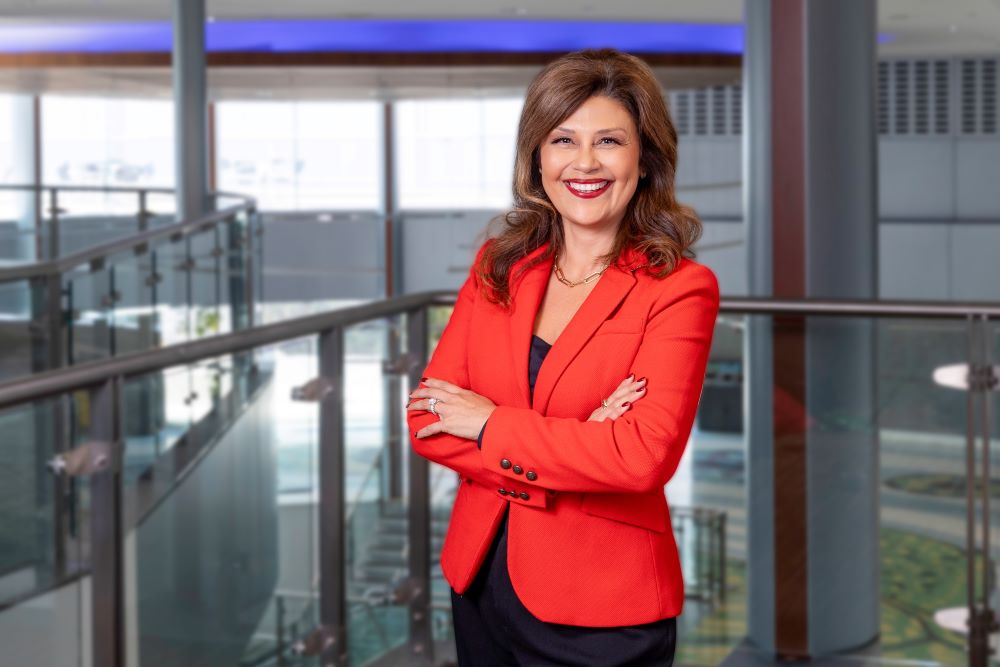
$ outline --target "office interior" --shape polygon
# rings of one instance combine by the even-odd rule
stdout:
[[[510,205],[515,135],[525,87],[549,60],[577,48],[616,47],[646,59],[662,85],[678,136],[677,197],[697,210],[705,226],[695,256],[718,276],[723,298],[696,423],[679,468],[665,488],[685,577],[685,609],[678,621],[677,665],[988,665],[996,662],[1000,519],[995,518],[992,444],[1000,435],[1000,4],[992,0],[728,0],[596,4],[585,0],[343,3],[206,0],[0,2],[0,665],[109,666],[449,665],[455,660],[448,590],[437,561],[457,483],[455,473],[411,454],[403,408],[450,314],[455,295],[491,222]]]

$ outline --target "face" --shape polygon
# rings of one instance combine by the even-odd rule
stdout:
[[[640,176],[640,137],[630,114],[621,104],[606,97],[596,96],[589,99],[543,139],[539,153],[542,183],[546,194],[561,216],[564,225],[576,225],[592,229],[617,228],[636,189]]]

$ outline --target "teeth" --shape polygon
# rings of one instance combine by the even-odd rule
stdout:
[[[608,184],[608,180],[595,183],[586,183],[588,184],[570,182],[568,183],[571,188],[577,191],[584,192],[593,192],[603,188]]]

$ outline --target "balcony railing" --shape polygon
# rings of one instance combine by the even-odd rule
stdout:
[[[434,473],[425,459],[410,455],[402,407],[407,387],[415,387],[454,295],[426,293],[246,329],[45,372],[0,384],[0,420],[13,426],[0,451],[20,450],[43,462],[58,455],[84,461],[75,476],[35,473],[19,491],[32,500],[10,522],[28,526],[28,535],[67,533],[69,547],[59,559],[49,554],[47,537],[29,553],[47,565],[34,581],[59,581],[69,570],[90,577],[91,604],[80,616],[89,619],[93,664],[122,665],[129,651],[144,659],[212,659],[226,665],[251,654],[271,664],[307,664],[313,655],[326,664],[433,664],[448,645],[447,589],[434,562],[451,501],[451,476]],[[836,424],[856,433],[897,432],[908,423],[914,432],[937,429],[943,441],[965,440],[969,457],[981,436],[987,444],[992,426],[952,414],[951,406],[965,404],[968,417],[987,396],[988,382],[965,394],[938,393],[931,371],[941,361],[968,363],[976,378],[999,340],[993,326],[1000,315],[998,305],[725,299],[712,353],[723,385],[740,382],[741,337],[750,324],[779,317],[857,325],[879,332],[880,358],[905,357],[907,367],[878,369],[885,391],[874,414],[811,414],[817,430]],[[740,492],[745,466],[726,445],[698,442],[711,428],[705,422],[694,438],[693,502],[671,502],[692,604],[721,605],[742,584],[726,564],[746,550],[748,522],[738,516],[741,504],[699,499],[699,475],[706,475],[716,496]],[[207,447],[176,460],[172,476],[139,466],[135,475],[126,474],[130,451],[142,447],[150,432],[128,401],[155,377],[184,371],[193,393],[211,396],[200,417],[218,416]],[[288,453],[285,464],[305,471],[295,493],[279,493],[275,459]],[[59,412],[70,435],[66,451],[52,451],[43,425]],[[993,580],[977,576],[982,547],[971,541],[966,549],[969,582]],[[970,583],[968,603],[976,619],[990,612],[988,599]],[[52,502],[62,488],[85,486],[84,500],[68,506]],[[928,426],[938,402],[945,406],[940,423]],[[972,490],[973,464],[964,482]],[[290,424],[286,432],[275,432],[282,420]]]

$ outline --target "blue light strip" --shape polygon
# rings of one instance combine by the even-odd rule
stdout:
[[[638,53],[696,53],[741,54],[745,43],[741,24],[718,24],[495,20],[320,20],[316,21],[217,21],[206,24],[206,44],[209,52],[263,52],[284,53],[307,52],[391,52],[414,53],[441,52],[562,52],[584,48],[611,47]],[[85,23],[54,25],[0,25],[0,53],[53,52],[119,53],[124,52],[169,52],[171,48],[171,25],[167,22],[142,23]]]

